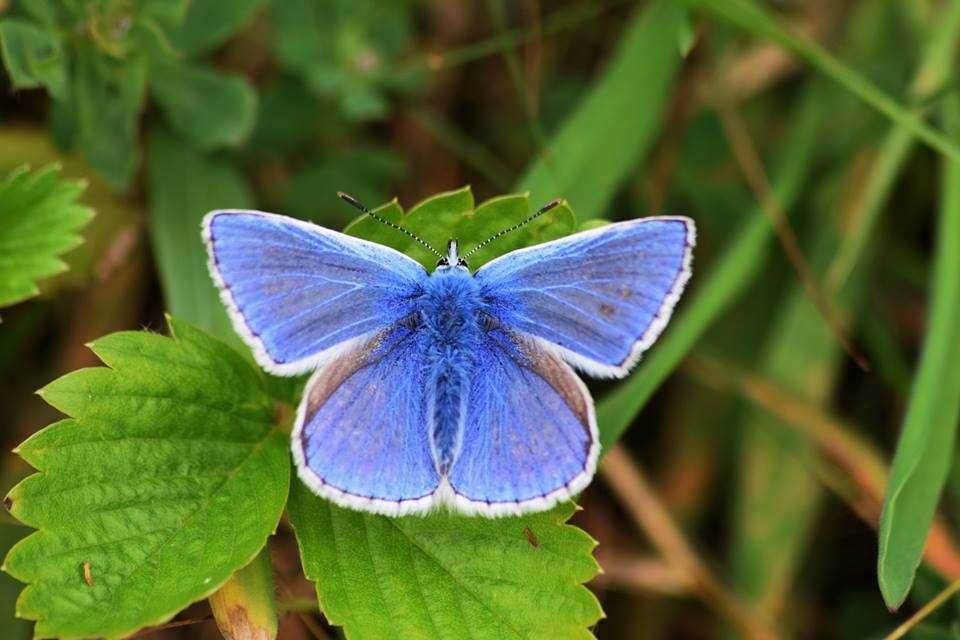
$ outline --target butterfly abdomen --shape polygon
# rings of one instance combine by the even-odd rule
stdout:
[[[424,359],[427,402],[427,417],[431,449],[438,472],[445,475],[449,472],[460,450],[467,399],[480,333],[478,318],[479,295],[473,279],[464,269],[449,269],[433,273],[422,299],[421,315],[422,327],[429,335],[427,352]]]

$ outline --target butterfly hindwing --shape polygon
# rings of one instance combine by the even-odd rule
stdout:
[[[231,315],[236,330],[252,348],[259,364],[272,373],[291,376],[315,369],[347,342],[376,332],[411,314],[413,297],[428,275],[419,264],[395,250],[287,217],[255,211],[213,211],[204,218],[204,236],[210,258],[210,270]]]
[[[691,252],[695,239],[694,223],[685,217],[658,217],[616,223],[504,255],[481,267],[476,274],[485,297],[490,303],[490,312],[499,322],[544,341],[570,363],[596,377],[623,376],[655,340],[665,325],[690,275]]]
[[[518,335],[503,327],[486,331],[477,354],[464,427],[462,448],[449,476],[453,502],[460,511],[495,516],[545,509],[575,494],[585,487],[593,475],[599,452],[599,443],[592,401],[586,388],[570,367],[556,355],[544,349],[535,341]]]
[[[425,336],[401,323],[359,344],[341,352],[315,374],[307,384],[292,435],[292,448],[299,476],[316,493],[348,507],[392,515],[426,511],[432,505],[440,477],[436,470],[425,428],[426,398],[423,386],[424,373],[421,366]]]

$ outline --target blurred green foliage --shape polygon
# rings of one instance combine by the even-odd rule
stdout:
[[[321,3],[304,0],[271,0],[269,10],[275,26],[278,60],[292,72],[300,76],[307,87],[319,97],[333,101],[348,119],[358,121],[385,117],[389,113],[390,93],[409,91],[416,88],[420,74],[404,66],[401,58],[410,44],[413,24],[412,5],[406,0],[385,3],[374,0],[337,0]]]
[[[277,520],[280,499],[226,551],[226,489],[213,491],[196,539],[222,552],[206,556],[155,523],[183,517],[207,485],[169,435],[226,423],[225,405],[260,413],[247,430],[284,428],[299,392],[296,382],[266,377],[210,336],[240,346],[207,275],[198,222],[210,208],[251,207],[287,213],[396,247],[432,268],[434,255],[334,199],[341,189],[441,248],[452,235],[468,248],[556,197],[567,204],[472,257],[471,268],[511,249],[612,220],[662,212],[692,215],[700,230],[693,281],[665,334],[626,381],[592,383],[604,447],[618,445],[650,475],[656,502],[639,509],[636,492],[589,487],[572,522],[600,541],[594,555],[606,572],[589,583],[608,618],[579,584],[595,573],[588,537],[563,522],[570,511],[552,512],[525,522],[392,520],[341,512],[294,486],[290,527],[280,524],[271,553],[278,586],[279,635],[302,633],[293,611],[315,623],[343,624],[349,638],[381,637],[392,615],[426,638],[468,618],[482,633],[571,637],[723,637],[732,629],[794,637],[881,637],[960,575],[960,465],[956,465],[958,266],[956,67],[960,0],[768,3],[761,0],[521,3],[430,3],[323,0],[12,0],[0,3],[0,175],[9,175],[0,191],[0,305],[37,297],[4,309],[0,329],[0,394],[8,411],[2,440],[44,471],[16,489],[13,515],[43,529],[8,558],[7,570],[35,584],[20,601],[20,612],[45,618],[38,633],[123,633],[167,618],[214,588],[254,555]],[[147,581],[115,580],[132,559],[92,540],[94,586],[84,584],[83,557],[64,550],[89,535],[96,500],[122,496],[143,519],[111,519],[107,531],[156,536],[161,592],[146,594]],[[192,490],[161,504],[140,490],[165,455],[182,462]],[[178,341],[142,333],[120,333],[93,343],[104,360],[124,359],[120,372],[100,368],[81,345],[117,330],[164,329],[165,310],[179,318]],[[953,597],[911,633],[916,638],[955,637],[960,605]],[[817,291],[871,368],[863,372],[845,352],[810,292]],[[715,576],[704,582],[663,532],[680,527]],[[135,398],[158,391],[184,401],[150,422]],[[31,471],[18,457],[0,457],[0,482],[8,489]],[[30,394],[56,378],[47,397],[73,417],[26,439],[58,416]],[[98,428],[97,454],[83,457],[66,443]],[[110,437],[133,430],[162,439],[145,449]],[[0,580],[0,615],[9,617],[18,585]],[[11,518],[3,526],[5,549],[28,532]],[[792,237],[812,277],[784,255]],[[210,450],[203,462],[220,474],[229,457]],[[0,627],[19,640],[30,628],[0,617]],[[246,396],[199,407],[199,393]],[[493,586],[507,575],[515,589],[506,600]],[[508,624],[533,609],[534,626]],[[99,610],[102,595],[128,604]],[[651,520],[661,506],[676,522]],[[201,637],[204,627],[187,627],[182,637]],[[248,381],[221,389],[232,374]],[[447,620],[459,603],[469,614]],[[439,618],[422,617],[441,601]]]
[[[118,0],[82,2],[40,0],[18,4],[12,15],[0,20],[0,31],[5,63],[15,88],[45,87],[53,99],[51,125],[55,139],[65,148],[79,147],[95,169],[116,189],[127,186],[139,164],[138,141],[139,120],[149,93],[172,127],[200,149],[212,149],[239,144],[249,134],[255,119],[256,95],[249,83],[237,75],[226,74],[192,57],[219,44],[248,19],[259,3],[216,2],[205,8],[189,10],[185,0],[156,0],[134,3]],[[224,22],[233,29],[225,31]]]

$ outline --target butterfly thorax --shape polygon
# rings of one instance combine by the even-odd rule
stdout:
[[[425,381],[428,397],[426,418],[431,444],[440,474],[448,473],[460,450],[464,419],[474,363],[474,358],[480,338],[480,324],[478,320],[481,303],[479,290],[473,278],[465,268],[451,267],[436,270],[429,279],[425,288],[420,310],[421,329],[429,334],[428,345],[424,360]]]

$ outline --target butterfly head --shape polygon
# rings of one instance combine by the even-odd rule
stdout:
[[[421,238],[410,231],[390,221],[383,218],[360,203],[354,198],[342,192],[337,192],[339,197],[361,211],[378,221],[410,237],[426,249],[439,257],[437,269],[461,268],[468,271],[468,264],[466,258],[502,236],[518,229],[561,204],[563,200],[557,199],[552,201],[524,220],[508,228],[502,230],[475,246],[461,258],[458,253],[458,241],[454,239],[449,240],[445,256]]]
[[[467,269],[468,265],[466,260],[458,256],[458,243],[457,239],[452,239],[448,241],[446,256],[440,258],[437,264],[437,268],[447,268],[454,267]]]

